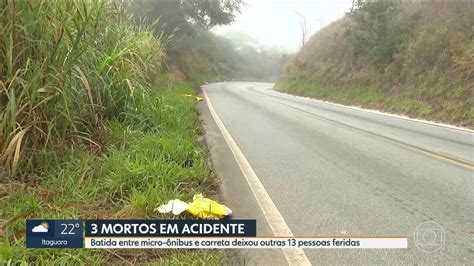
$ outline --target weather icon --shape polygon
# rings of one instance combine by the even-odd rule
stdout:
[[[49,226],[48,223],[44,222],[39,225],[34,227],[33,226],[32,232],[39,233],[47,233],[48,231]]]

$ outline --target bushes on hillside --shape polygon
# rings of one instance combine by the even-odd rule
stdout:
[[[353,12],[318,32],[310,40],[285,68],[285,72],[280,84],[282,90],[310,95],[326,95],[327,99],[395,112],[469,126],[474,125],[474,99],[472,95],[474,80],[474,46],[472,41],[474,24],[474,3],[469,2],[383,1],[359,1],[360,3]],[[354,91],[359,92],[362,88],[367,91],[376,91],[379,97],[369,103],[362,98],[346,101],[347,95],[352,95]],[[292,81],[300,79],[305,81],[298,83]]]
[[[409,29],[413,21],[399,17],[400,7],[398,3],[394,1],[358,1],[356,8],[349,16],[351,20],[350,26],[346,29],[345,33],[354,53],[355,57],[361,60],[369,62],[373,64],[382,71],[386,65],[392,61],[394,55],[405,47],[409,34]]]

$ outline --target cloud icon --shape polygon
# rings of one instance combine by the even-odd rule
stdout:
[[[45,222],[37,226],[35,226],[32,230],[32,232],[39,233],[44,233],[48,232],[48,223],[45,223]]]

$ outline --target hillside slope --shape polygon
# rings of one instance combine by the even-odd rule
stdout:
[[[360,3],[354,11],[315,34],[292,60],[287,64],[284,74],[277,83],[276,88],[284,92],[370,108],[456,124],[470,127],[474,127],[474,102],[473,98],[474,82],[474,4],[469,2],[447,3],[431,3],[427,2],[403,3],[385,1]]]

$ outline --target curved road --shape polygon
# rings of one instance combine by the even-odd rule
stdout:
[[[349,264],[440,263],[445,264],[474,262],[474,183],[473,168],[474,136],[472,131],[449,128],[383,115],[283,94],[271,90],[272,84],[264,83],[232,83],[207,84],[206,92],[216,112],[249,162],[295,236],[345,235],[350,236],[403,236],[409,238],[409,250],[305,250],[306,255],[314,264]],[[414,236],[417,226],[426,221],[434,221],[443,227],[445,239],[442,249],[433,253],[422,252],[416,245]]]

